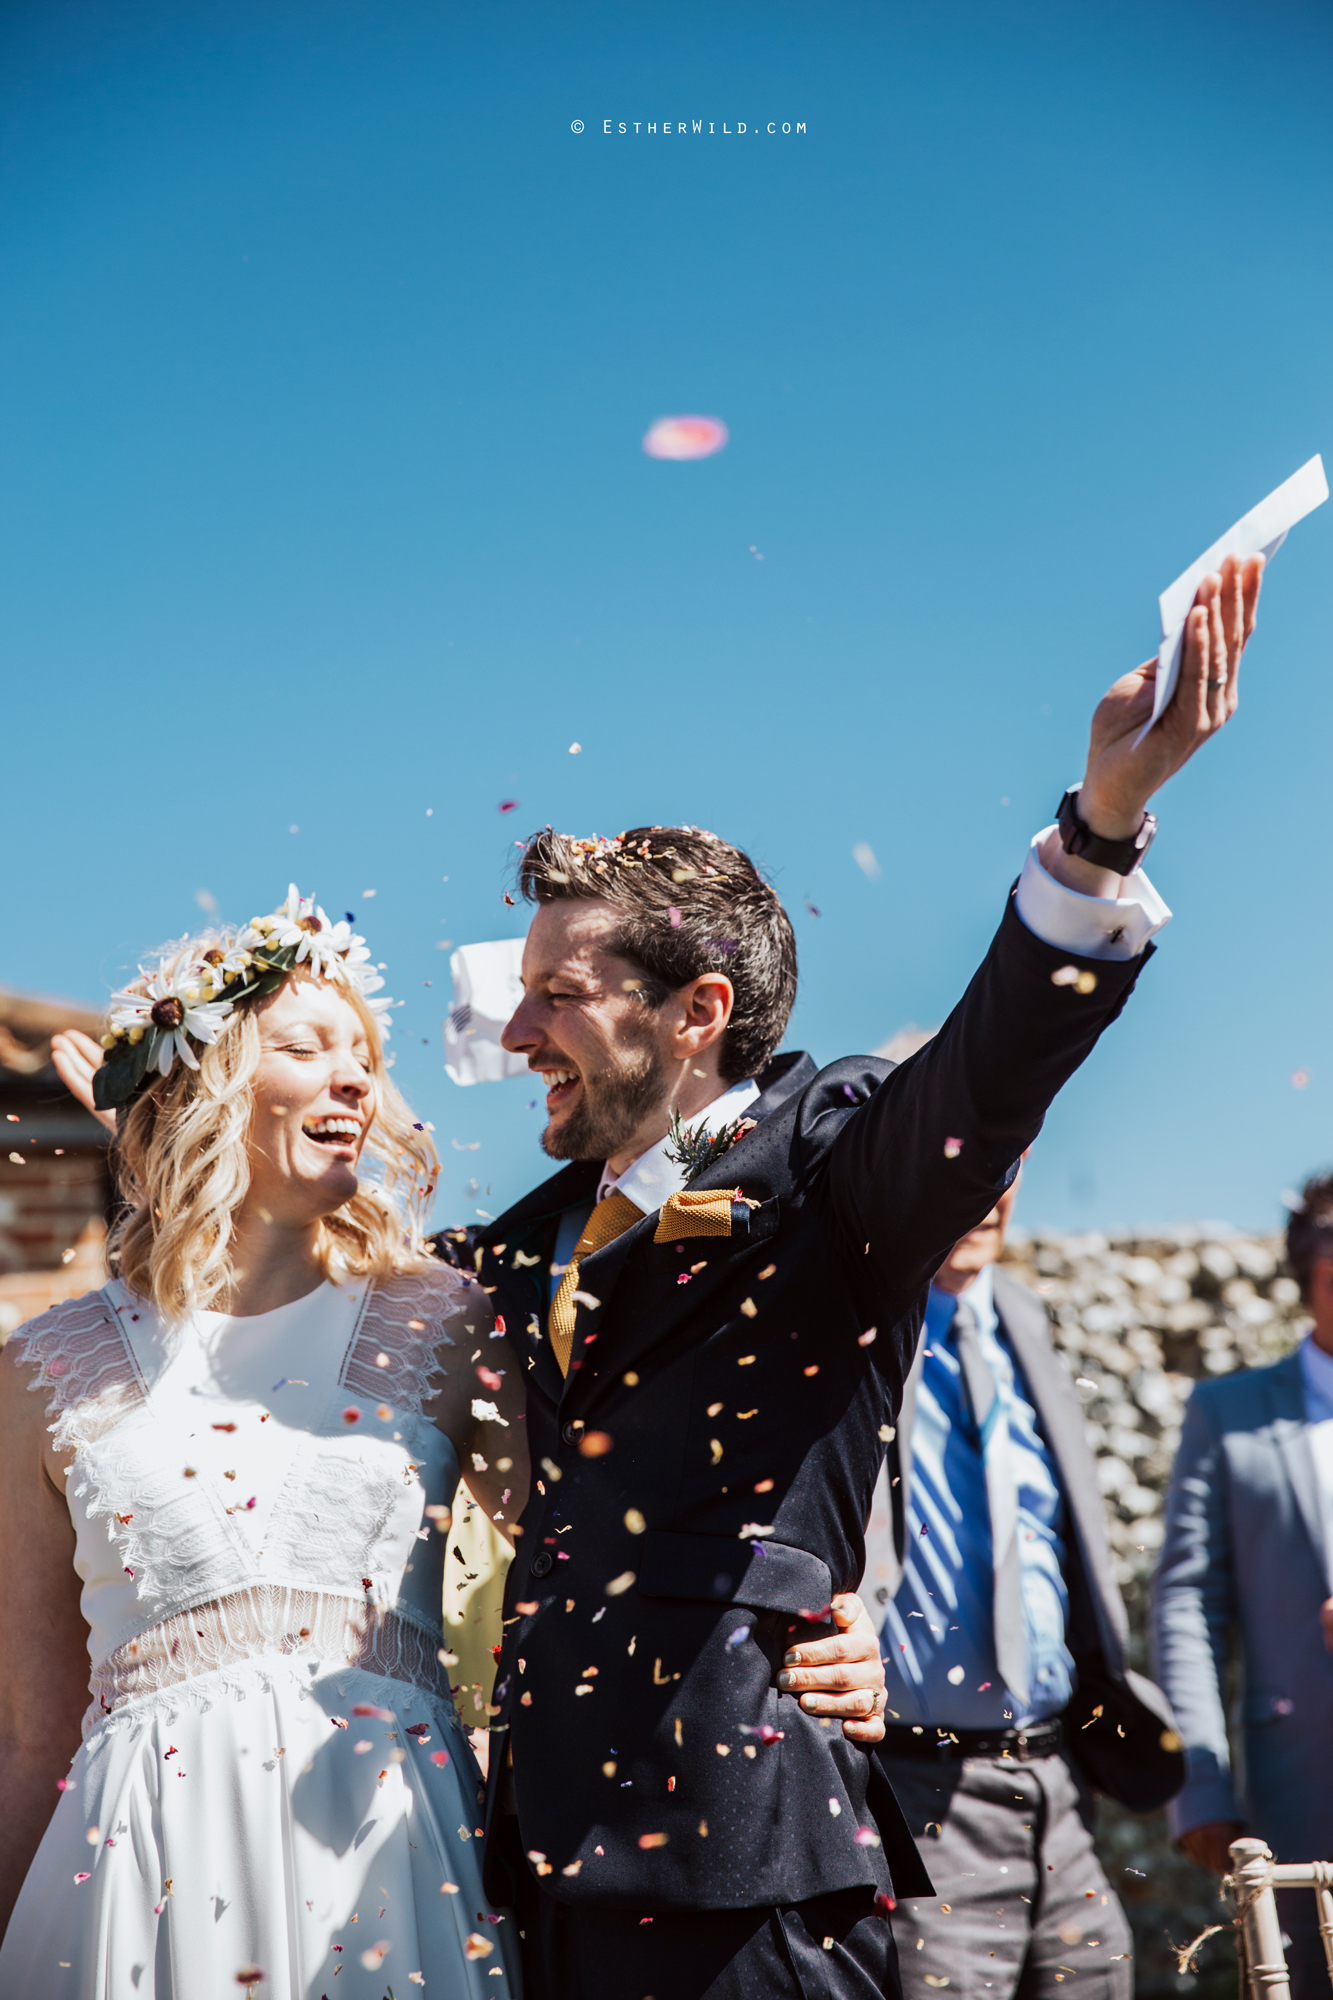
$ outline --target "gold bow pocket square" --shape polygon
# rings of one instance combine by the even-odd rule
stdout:
[[[653,1240],[656,1245],[701,1237],[728,1238],[733,1234],[732,1205],[741,1202],[751,1210],[759,1204],[745,1200],[738,1189],[724,1190],[686,1191],[671,1195],[661,1209]]]

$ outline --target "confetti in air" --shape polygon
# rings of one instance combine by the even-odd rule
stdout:
[[[723,449],[730,439],[726,424],[715,418],[691,415],[663,418],[654,423],[643,439],[643,452],[654,458],[672,460],[691,460],[711,456]]]

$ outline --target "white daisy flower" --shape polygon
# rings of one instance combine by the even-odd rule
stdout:
[[[273,940],[279,948],[295,947],[296,963],[307,963],[317,976],[337,979],[343,975],[343,948],[351,942],[350,926],[344,923],[334,925],[324,910],[316,904],[313,897],[301,898],[295,884],[290,884],[287,900],[275,914],[276,930]]]
[[[296,884],[292,883],[285,901],[274,914],[275,930],[270,934],[274,943],[280,948],[298,947],[298,958],[304,958],[313,926],[317,921],[313,897],[301,898]]]
[[[242,942],[246,932],[229,942],[220,942],[202,953],[201,968],[202,975],[211,980],[215,994],[224,990],[226,985],[244,977],[251,965],[251,952]]]
[[[204,977],[207,968],[188,961],[171,973],[163,965],[150,975],[144,974],[143,990],[127,989],[112,996],[112,1027],[153,1033],[154,1045],[148,1062],[165,1078],[178,1054],[189,1069],[200,1066],[187,1037],[206,1044],[213,1044],[232,1009],[232,1002],[206,998],[205,987],[211,992],[211,982]]]
[[[354,933],[349,920],[340,920],[318,935],[318,947],[324,955],[338,960],[335,976],[344,971],[354,984],[360,985],[359,969],[370,960],[370,952],[363,937]]]

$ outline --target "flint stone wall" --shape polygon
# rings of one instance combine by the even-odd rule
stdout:
[[[1263,1365],[1292,1350],[1308,1326],[1279,1236],[1246,1235],[1215,1223],[1174,1230],[1121,1235],[1012,1232],[1003,1264],[1045,1300],[1058,1352],[1075,1380],[1098,1467],[1113,1555],[1131,1622],[1131,1665],[1148,1672],[1147,1615],[1150,1582],[1161,1546],[1164,1496],[1188,1395],[1199,1377]],[[1201,1947],[1197,1974],[1179,1974],[1171,1944],[1185,1945],[1213,1922],[1225,1921],[1215,1882],[1170,1846],[1163,1812],[1139,1818],[1104,1800],[1099,1809],[1098,1848],[1108,1875],[1123,1900],[1135,1933],[1137,1995],[1231,1996],[1236,1978],[1234,1949],[1225,1933]]]

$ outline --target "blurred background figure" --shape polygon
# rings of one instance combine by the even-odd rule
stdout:
[[[1284,1862],[1333,1857],[1333,1603],[1329,1557],[1333,1547],[1333,1173],[1310,1179],[1288,1225],[1286,1254],[1314,1324],[1296,1351],[1270,1366],[1198,1383],[1190,1399],[1168,1493],[1165,1542],[1154,1591],[1153,1636],[1156,1670],[1173,1705],[1185,1743],[1188,1777],[1168,1816],[1179,1845],[1193,1860],[1220,1873],[1229,1866],[1228,1844],[1243,1832],[1258,1834]],[[1327,1992],[1327,1973],[1311,1894],[1279,1891],[1295,2000]],[[1227,1727],[1238,1663],[1243,1776],[1233,1766]]]
[[[1051,1346],[1045,1305],[997,1265],[1018,1184],[977,1228],[959,1241],[933,1283],[921,1342],[876,1495],[863,1593],[887,1607],[883,1632],[891,1726],[881,1755],[935,1883],[937,1898],[904,1901],[894,1917],[907,1993],[920,1994],[923,1984],[1001,1996],[1045,1990],[1074,1963],[1080,1992],[1127,1996],[1132,1988],[1132,1950],[1126,1918],[1093,1850],[1093,1787],[1145,1812],[1170,1798],[1185,1775],[1171,1714],[1159,1690],[1126,1668],[1126,1618],[1112,1570],[1095,1463],[1070,1375]]]
[[[79,1296],[106,1283],[105,1245],[112,1197],[107,1160],[110,1134],[63,1081],[52,1058],[59,1030],[73,1027],[98,1059],[102,1051],[88,1034],[101,1032],[102,1018],[93,1008],[0,988],[0,1274],[0,1343],[20,1324],[63,1299]]]

